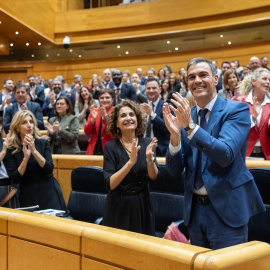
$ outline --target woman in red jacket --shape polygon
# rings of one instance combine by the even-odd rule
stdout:
[[[105,143],[113,139],[111,137],[106,130],[108,117],[113,109],[112,105],[114,100],[115,95],[113,90],[105,88],[99,91],[99,100],[100,106],[98,109],[94,104],[90,109],[90,113],[87,122],[84,127],[84,131],[86,135],[91,135],[87,149],[86,154],[89,155],[103,155],[103,151]]]
[[[262,157],[266,159],[266,160],[270,160],[270,90],[269,92],[270,84],[270,73],[267,69],[263,68],[258,68],[250,76],[246,76],[240,87],[240,94],[245,96],[240,96],[237,100],[245,102],[249,105],[251,118],[251,129],[249,133],[248,139],[248,143],[246,156],[258,157]]]

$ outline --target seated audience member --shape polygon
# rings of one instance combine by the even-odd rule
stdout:
[[[169,77],[170,74],[173,73],[172,69],[170,65],[165,65],[164,68],[166,76],[167,77]]]
[[[152,78],[155,78],[155,73],[153,69],[149,69],[146,73],[146,79],[154,77]]]
[[[159,82],[161,85],[161,83],[166,76],[166,72],[165,72],[164,68],[160,68],[162,69],[159,69],[158,74],[157,73],[158,76]]]
[[[270,68],[267,67],[268,63],[268,57],[266,56],[262,56],[260,59],[261,67],[264,68],[265,68],[270,71]]]
[[[140,82],[139,76],[135,73],[134,73],[131,78],[131,82],[136,92],[137,98],[137,103],[141,104],[139,103],[147,102],[147,97],[146,97],[144,89],[145,89],[145,85],[141,85]]]
[[[270,84],[270,73],[267,69],[263,68],[258,68],[250,75],[245,77],[241,84],[240,91],[241,96],[237,100],[245,102],[248,104],[250,111],[251,124],[251,128],[248,137],[248,142],[246,156],[257,157],[265,158],[266,160],[270,160],[270,94],[269,90]]]
[[[132,84],[131,83],[127,83],[123,84],[122,81],[122,73],[121,71],[116,69],[116,70],[113,71],[112,76],[112,77],[115,87],[114,86],[115,94],[116,97],[113,105],[121,103],[123,100],[128,99],[132,100],[136,102],[137,102],[137,96],[134,88]]]
[[[3,120],[3,126],[6,133],[8,133],[11,122],[13,117],[18,110],[28,110],[32,112],[34,114],[37,121],[38,127],[40,129],[44,129],[43,116],[41,108],[39,104],[34,102],[28,101],[27,99],[28,95],[27,92],[25,84],[21,84],[20,83],[15,85],[14,90],[14,95],[16,99],[17,102],[14,103],[10,106],[6,108],[5,113]]]
[[[175,93],[176,92],[180,93],[181,94],[182,94],[181,87],[180,83],[177,83],[176,77],[175,73],[169,73],[171,74],[167,77],[169,78],[171,87],[170,90]]]
[[[139,77],[140,81],[140,85],[145,85],[145,77],[142,76],[143,73],[141,68],[137,68],[136,73]]]
[[[56,116],[49,119],[49,122],[46,123],[46,127],[48,131],[48,134],[50,138],[50,143],[53,154],[79,154],[80,150],[78,143],[78,138],[80,126],[77,116],[72,115],[73,111],[71,103],[68,97],[64,96],[60,96],[56,101],[55,106],[55,112]]]
[[[239,79],[236,69],[228,69],[225,73],[223,77],[223,82],[224,88],[218,91],[218,93],[223,99],[227,99],[234,100],[234,99],[239,97]]]
[[[0,94],[0,116],[3,117],[3,113],[6,107],[10,106],[14,103],[16,102],[15,95],[14,97],[13,90],[14,89],[13,80],[9,78],[7,79],[5,79],[3,83],[4,89]]]
[[[164,78],[161,83],[161,99],[165,101],[166,102],[170,102],[170,100],[172,97],[173,90],[172,92],[171,88],[170,81],[168,78]]]
[[[250,58],[249,61],[249,66],[252,72],[253,72],[257,69],[261,67],[261,63],[258,57],[254,56]]]
[[[27,110],[20,110],[14,116],[10,128],[8,148],[5,160],[5,165],[11,182],[19,185],[19,197],[20,207],[26,207],[39,205],[40,210],[51,209],[66,210],[66,207],[61,189],[58,183],[53,176],[53,167],[54,167],[49,143],[46,137],[41,137],[34,114]]]
[[[243,66],[242,77],[242,81],[245,77],[245,76],[251,72],[251,70],[249,66],[250,65],[247,65]]]
[[[224,88],[223,83],[223,77],[226,71],[231,68],[231,63],[228,61],[223,61],[221,65],[221,73],[219,77],[218,75],[218,82],[216,86],[216,89],[217,91],[222,89]]]
[[[4,158],[5,158],[8,145],[9,141],[9,134],[4,141],[3,138],[4,134],[2,118],[0,116],[0,186],[4,186],[12,184],[11,183],[8,176],[5,166],[3,162]]]
[[[147,116],[147,127],[143,137],[147,137],[152,138],[156,137],[158,141],[157,142],[156,155],[161,157],[166,155],[167,149],[168,148],[170,135],[165,125],[163,117],[163,105],[165,102],[159,98],[161,92],[161,88],[159,84],[158,79],[154,78],[150,78],[146,80],[145,91],[146,95],[148,99],[148,103],[139,104],[141,109]]]
[[[155,181],[158,177],[158,170],[155,155],[156,139],[142,138],[145,128],[145,116],[140,109],[138,105],[129,100],[125,100],[114,108],[109,119],[108,128],[110,135],[116,139],[105,144],[103,173],[108,193],[105,205],[103,219],[103,225],[111,227],[154,236],[155,234],[155,223],[152,204],[149,189],[149,181]]]
[[[61,81],[58,79],[54,79],[52,87],[52,91],[48,94],[48,96],[45,100],[42,108],[44,117],[45,116],[48,116],[49,119],[54,116],[55,116],[55,102],[59,97],[64,96],[68,97],[70,100],[70,96],[65,93],[63,89],[63,85]]]
[[[90,107],[95,104],[95,102],[90,91],[87,86],[82,86],[79,93],[79,98],[75,105],[75,114],[78,118],[80,126],[80,129],[84,129],[84,125],[86,124],[86,119],[87,121],[90,111]]]
[[[108,118],[113,108],[113,102],[115,97],[113,89],[104,88],[99,91],[99,99],[100,107],[96,109],[96,106],[91,106],[90,111],[87,122],[84,127],[85,135],[92,135],[87,148],[86,155],[103,155],[103,151],[105,143],[113,139],[111,137],[107,132],[107,126]]]
[[[40,85],[36,85],[36,81],[35,78],[37,78],[33,75],[29,75],[28,77],[29,87],[27,87],[27,91],[30,93],[31,99],[32,102],[36,102],[40,104],[41,108],[44,102],[45,96],[44,91],[44,87]]]

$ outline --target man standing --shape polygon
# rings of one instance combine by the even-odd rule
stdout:
[[[45,100],[42,108],[43,114],[44,116],[48,116],[48,118],[55,116],[54,109],[55,111],[55,103],[57,99],[61,96],[67,96],[70,100],[70,96],[65,93],[64,90],[62,90],[63,85],[61,81],[58,79],[54,79],[52,86],[52,90],[53,91],[49,92],[48,96]]]
[[[188,227],[191,244],[212,249],[218,249],[246,242],[248,238],[248,222],[250,217],[265,210],[264,205],[253,178],[246,166],[245,161],[248,134],[250,129],[250,118],[248,106],[241,102],[222,99],[216,92],[216,86],[218,78],[215,72],[215,68],[209,60],[202,58],[195,58],[190,61],[187,68],[188,74],[188,87],[197,102],[197,106],[190,109],[188,101],[176,93],[172,101],[175,107],[169,106],[175,112],[175,117],[170,113],[168,104],[164,105],[163,111],[166,125],[171,134],[169,149],[166,162],[168,172],[175,176],[180,175],[185,168],[184,222]]]
[[[44,91],[44,87],[40,86],[41,85],[36,85],[35,80],[35,76],[31,75],[28,76],[29,88],[28,86],[27,90],[30,94],[32,103],[33,102],[35,102],[39,103],[41,107],[42,107],[45,97]]]
[[[158,79],[154,78],[150,78],[146,80],[145,89],[145,93],[148,99],[148,103],[142,103],[140,106],[141,110],[147,115],[147,126],[145,134],[145,137],[149,137],[152,138],[156,137],[158,140],[156,150],[156,156],[165,156],[169,143],[170,138],[170,134],[166,128],[165,123],[163,117],[162,109],[163,107],[164,101],[159,98],[161,91],[161,87],[160,87]]]
[[[262,56],[260,60],[261,64],[261,67],[264,68],[265,68],[270,71],[270,68],[267,67],[268,63],[268,57],[266,56]]]
[[[221,70],[221,74],[218,78],[218,82],[216,86],[216,89],[217,91],[222,89],[224,88],[223,83],[223,77],[226,71],[231,68],[231,63],[228,61],[224,61],[223,63],[222,61]]]
[[[73,78],[73,85],[71,87],[71,103],[73,107],[73,111],[74,110],[76,101],[78,100],[79,96],[79,92],[81,88],[83,85],[83,79],[81,75],[75,75]],[[63,85],[62,86],[63,88]]]
[[[145,86],[146,85],[141,85],[139,84],[140,82],[139,76],[135,73],[134,73],[131,78],[131,82],[136,92],[137,97],[137,101],[139,104],[142,103],[147,102],[147,97],[145,95],[145,90],[144,92]]]
[[[255,56],[254,56],[250,58],[249,62],[249,66],[252,72],[261,66],[259,58]]]
[[[137,102],[137,98],[135,90],[132,84],[131,83],[127,83],[123,84],[122,81],[122,73],[121,71],[116,69],[113,73],[112,76],[115,87],[114,86],[115,94],[115,98],[114,105],[117,104],[121,103],[123,99],[129,99],[134,101]]]
[[[39,129],[43,129],[44,131],[43,116],[42,111],[40,105],[37,103],[29,101],[27,101],[27,96],[28,96],[26,88],[27,87],[23,84],[19,83],[15,85],[14,92],[15,97],[17,102],[13,103],[12,106],[7,107],[5,110],[5,114],[3,120],[3,126],[6,133],[7,134],[13,117],[18,110],[29,110],[35,115]]]
[[[16,100],[12,92],[14,87],[12,79],[8,78],[9,79],[5,79],[3,83],[4,89],[5,90],[1,93],[0,94],[0,116],[3,117],[3,113],[6,107],[7,107],[13,104],[12,103],[16,102]]]

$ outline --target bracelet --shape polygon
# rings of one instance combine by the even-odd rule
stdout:
[[[156,158],[157,157],[153,156],[151,161],[148,161],[147,157],[146,160],[147,164],[154,164],[156,159]]]

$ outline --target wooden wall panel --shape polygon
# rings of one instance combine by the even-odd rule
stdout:
[[[1,235],[0,236],[0,270],[6,270],[7,268],[7,238],[8,240],[7,236]]]
[[[27,82],[27,70],[21,70],[15,71],[17,70],[12,70],[6,71],[0,70],[0,89],[2,85],[4,80],[8,78],[11,78],[13,80],[14,84],[14,85],[20,80],[24,80],[24,82]]]
[[[26,270],[48,269],[53,270],[80,270],[80,256],[67,252],[48,247],[25,241],[9,237],[8,242],[8,270],[19,270],[17,269]],[[14,253],[16,255],[14,258]]]
[[[88,269],[95,270],[117,270],[121,269],[123,270],[126,268],[118,267],[117,267],[100,262],[93,260],[85,258],[82,258],[82,270],[90,270]]]

